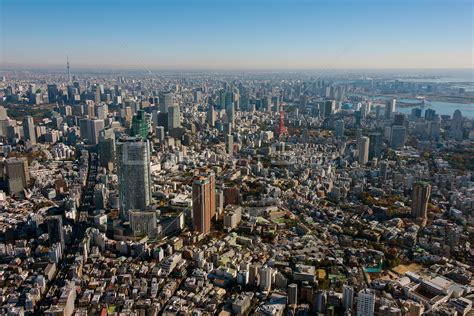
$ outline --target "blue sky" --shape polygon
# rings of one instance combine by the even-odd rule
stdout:
[[[367,68],[473,68],[473,1],[469,0],[221,0],[101,0],[0,0],[0,66],[63,66],[68,55],[73,67],[126,68],[244,69],[320,69]]]

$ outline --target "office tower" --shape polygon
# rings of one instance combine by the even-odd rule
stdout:
[[[104,129],[99,132],[99,142],[98,146],[99,162],[100,166],[108,168],[112,171],[115,157],[115,134],[114,130],[110,128],[111,129]]]
[[[156,137],[159,141],[163,141],[165,136],[165,130],[163,126],[157,126],[155,130],[156,136]]]
[[[359,143],[359,164],[364,165],[366,165],[368,161],[369,153],[369,143],[370,141],[368,137],[364,137],[364,136],[360,138]]]
[[[379,159],[381,155],[383,140],[382,134],[377,132],[378,133],[370,133],[369,136],[369,155],[368,159],[371,160],[375,158]]]
[[[363,289],[365,290],[361,290],[358,294],[357,301],[357,316],[373,316],[374,314],[375,302],[375,294],[369,291],[371,290],[368,289]]]
[[[232,104],[226,105],[226,108],[227,122],[233,125],[232,126],[233,128],[235,125],[235,112],[234,103],[230,103]]]
[[[161,92],[159,95],[160,112],[165,113],[169,112],[168,111],[169,106],[173,105],[173,94],[170,92]]]
[[[337,139],[341,139],[344,135],[344,129],[345,127],[344,122],[341,118],[340,120],[336,120],[334,123],[335,127],[335,135]]]
[[[269,291],[271,290],[272,280],[272,269],[269,267],[264,267],[260,269],[260,290],[263,291]]]
[[[336,104],[334,100],[327,100],[324,105],[324,116],[325,118],[330,117],[333,113],[334,115]]]
[[[385,182],[387,178],[388,170],[388,162],[385,160],[380,163],[379,177],[380,181]]]
[[[99,119],[88,119],[87,122],[87,135],[86,139],[89,144],[97,145],[99,141],[99,133],[104,127],[104,121]]]
[[[364,118],[370,113],[371,109],[371,102],[365,102],[363,103],[362,103],[360,111],[361,113],[361,117]]]
[[[265,110],[265,111],[270,112],[272,111],[272,107],[271,96],[267,96],[263,98],[263,106]]]
[[[436,116],[436,111],[432,109],[426,109],[425,112],[425,120],[430,121],[434,120]]]
[[[412,109],[411,113],[411,117],[412,119],[416,119],[421,118],[422,110],[419,108],[415,108],[413,109]]]
[[[70,66],[68,56],[67,58],[67,72],[68,80],[68,84],[71,84],[72,82],[71,74],[70,70]]]
[[[401,126],[405,126],[406,122],[405,117],[405,115],[401,113],[396,113],[394,117],[394,125]]]
[[[213,105],[210,104],[207,113],[207,123],[212,127],[216,126],[215,125],[216,119],[217,117],[216,112],[213,106]]]
[[[393,100],[388,100],[386,101],[385,110],[385,118],[388,119],[392,118],[396,110],[396,99],[391,99]]]
[[[414,187],[412,197],[411,215],[415,218],[420,219],[425,222],[427,218],[427,209],[430,196],[431,192],[431,184],[424,182],[417,182]]]
[[[28,184],[29,180],[28,163],[26,158],[8,158],[6,161],[6,172],[8,179],[8,185],[10,194],[16,194],[22,192],[24,188],[26,188]]]
[[[168,128],[171,129],[178,128],[181,126],[180,123],[180,110],[179,105],[172,105],[168,107]]]
[[[401,149],[404,147],[406,140],[406,127],[404,126],[392,126],[391,130],[391,134],[390,136],[391,140],[390,144],[393,149]]]
[[[462,114],[460,110],[455,110],[455,111],[452,118],[451,125],[451,135],[455,140],[460,141],[463,139],[463,118]]]
[[[31,116],[26,116],[23,121],[23,127],[25,140],[29,141],[30,145],[35,145],[37,142],[36,138],[35,127],[33,119]]]
[[[96,104],[99,104],[101,101],[101,90],[99,86],[97,85],[96,85],[94,90],[94,94],[95,98],[94,100]]]
[[[160,126],[164,127],[165,131],[168,131],[168,113],[163,112],[159,112],[157,118],[158,122],[158,126]]]
[[[440,131],[441,125],[439,121],[439,120],[428,121],[428,133],[429,137],[435,140],[438,140],[440,135]]]
[[[48,230],[49,241],[50,245],[57,243],[61,244],[61,250],[64,251],[65,247],[65,242],[62,217],[61,215],[51,215],[53,216],[48,216],[46,219]]]
[[[344,284],[343,287],[343,299],[342,297],[343,305],[343,311],[352,310],[353,306],[354,290],[354,288],[353,287],[346,284]]]
[[[206,234],[210,232],[211,226],[211,188],[209,178],[201,176],[193,181],[193,189],[192,193],[193,197],[193,216],[194,230],[200,233]]]
[[[130,137],[121,139],[116,144],[116,160],[119,189],[119,193],[120,211],[122,219],[128,220],[128,211],[132,209],[144,210],[151,202],[151,185],[150,162],[150,145],[148,140],[144,140],[138,137],[134,138]]]
[[[297,284],[293,283],[288,286],[288,304],[291,305],[297,305],[297,301],[298,296],[297,291]]]
[[[95,113],[96,111],[95,116],[99,119],[105,120],[107,118],[108,114],[108,108],[107,104],[103,103],[102,103],[95,107]]]
[[[141,137],[144,139],[148,138],[149,127],[145,114],[146,113],[142,110],[138,110],[136,115],[133,116],[130,131],[130,136],[134,137],[137,136]]]
[[[52,103],[57,101],[58,90],[56,84],[48,84],[47,87],[48,100],[51,104]]]
[[[0,121],[7,120],[8,116],[7,114],[7,110],[4,108],[6,107],[0,106]]]
[[[216,204],[216,187],[215,183],[216,181],[216,177],[214,171],[210,170],[212,171],[209,171],[207,176],[208,176],[210,188],[210,214],[211,220],[216,217],[216,211],[217,213]]]
[[[233,153],[233,135],[231,134],[227,134],[226,137],[226,150],[227,154],[232,155]]]

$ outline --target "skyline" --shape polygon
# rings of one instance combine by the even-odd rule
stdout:
[[[21,1],[2,1],[0,9],[2,46],[0,54],[0,65],[4,68],[30,68],[64,67],[68,55],[73,69],[108,69],[235,70],[402,69],[438,69],[473,68],[472,5],[471,1],[388,1],[381,3],[371,0],[357,1],[306,1],[300,0],[218,1],[212,0],[198,1],[182,0],[157,3],[141,0],[132,5],[124,1],[104,1],[97,3],[87,0],[79,7],[72,2],[19,0]]]

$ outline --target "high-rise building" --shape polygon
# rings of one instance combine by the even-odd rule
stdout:
[[[380,163],[379,177],[380,181],[385,182],[387,178],[388,170],[388,162],[385,160]]]
[[[163,92],[159,94],[159,96],[160,112],[165,113],[169,112],[168,111],[169,106],[173,105],[173,94],[170,92]]]
[[[431,184],[424,182],[417,182],[414,186],[412,197],[411,215],[415,218],[420,219],[424,222],[426,222],[427,216],[427,210],[431,192]]]
[[[370,133],[369,136],[369,155],[368,159],[371,160],[374,158],[380,159],[382,148],[383,142],[383,138],[381,133]]]
[[[216,217],[216,191],[215,184],[216,180],[214,171],[210,170],[205,170],[193,182],[193,214],[194,230],[205,234],[209,232],[211,227],[211,220]]]
[[[271,267],[262,267],[260,270],[260,290],[263,291],[269,291],[271,290],[272,280],[272,274],[273,272]]]
[[[136,115],[133,116],[130,131],[130,136],[134,137],[137,136],[141,137],[145,140],[148,136],[149,129],[149,125],[146,118],[145,113],[143,110],[138,110]]]
[[[411,115],[411,119],[416,119],[421,118],[422,110],[423,109],[418,108],[414,108],[413,110],[412,108]]]
[[[375,302],[375,294],[368,289],[363,289],[365,290],[361,290],[358,294],[357,301],[357,316],[373,316],[374,314]]]
[[[210,182],[208,178],[201,176],[193,181],[193,216],[194,230],[200,233],[206,234],[210,232],[211,226],[211,200],[210,202],[211,195],[211,191]]]
[[[101,91],[100,86],[96,85],[94,89],[94,100],[96,104],[99,104],[101,101]]]
[[[207,113],[207,121],[210,126],[213,127],[215,126],[216,119],[217,117],[216,112],[213,106],[213,105],[210,104]]]
[[[180,119],[180,109],[179,105],[172,105],[168,107],[168,128],[171,129],[178,128],[181,126]]]
[[[0,121],[2,121],[7,120],[8,116],[7,114],[7,110],[4,108],[6,107],[0,106]]]
[[[363,137],[360,138],[359,143],[359,164],[364,165],[366,165],[368,161],[369,153],[369,143],[370,141],[368,137],[363,136]]]
[[[406,122],[406,119],[405,114],[401,113],[398,113],[394,115],[394,125],[403,126],[405,126]]]
[[[23,120],[23,127],[25,140],[29,141],[30,145],[34,145],[38,142],[36,137],[34,121],[32,117],[30,116],[26,116]]]
[[[24,188],[26,188],[28,184],[29,179],[28,164],[26,158],[18,158],[8,158],[6,161],[6,172],[8,179],[8,185],[10,194],[16,194],[22,192]]]
[[[63,252],[65,248],[65,240],[63,226],[62,216],[60,215],[52,215],[47,217],[46,222],[47,222],[49,241],[50,245],[52,245],[56,243],[60,243]]]
[[[335,135],[338,140],[344,136],[344,129],[345,127],[344,122],[341,118],[340,120],[336,120],[334,123],[335,131]]]
[[[451,124],[451,128],[450,133],[453,138],[458,141],[461,141],[463,138],[463,119],[462,112],[459,110],[455,110],[455,111],[452,118]]]
[[[353,306],[354,293],[354,289],[353,287],[346,284],[344,284],[343,287],[343,299],[342,297],[343,303],[343,307],[344,311],[351,310],[352,310]]]
[[[115,157],[115,134],[114,130],[110,128],[111,129],[104,129],[99,132],[99,142],[98,146],[99,160],[99,164],[103,167],[108,168],[112,170]]]
[[[332,100],[327,100],[324,105],[324,113],[323,113],[325,118],[329,117],[333,114],[334,114],[336,106],[336,101]]]
[[[396,99],[391,99],[393,100],[388,100],[386,101],[385,110],[385,118],[388,119],[392,118],[394,114],[396,111]]]
[[[226,105],[226,108],[227,122],[231,124],[233,128],[234,126],[235,128],[235,110],[234,103],[229,103],[231,104]]]
[[[226,150],[227,154],[232,155],[233,153],[233,135],[231,134],[227,134],[226,137]]]
[[[426,109],[425,112],[425,120],[430,121],[434,120],[436,116],[436,111],[432,109]]]
[[[298,299],[297,301],[298,295],[298,293],[297,288],[298,288],[297,284],[293,283],[288,286],[288,304],[291,305],[297,305]]]
[[[148,140],[144,140],[138,137],[134,138],[130,137],[121,139],[116,144],[116,160],[119,188],[119,197],[121,217],[126,220],[128,219],[128,211],[132,209],[144,210],[151,202],[151,184],[150,161],[150,145]]]
[[[406,140],[406,127],[404,126],[396,126],[396,125],[391,127],[391,134],[390,136],[391,140],[390,144],[393,149],[400,149],[404,147]]]

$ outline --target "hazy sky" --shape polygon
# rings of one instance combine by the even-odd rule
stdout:
[[[472,68],[474,44],[473,33],[473,1],[469,0],[242,0],[127,0],[0,0],[0,66],[64,66],[67,55],[73,68],[146,68],[248,69],[424,68]]]

